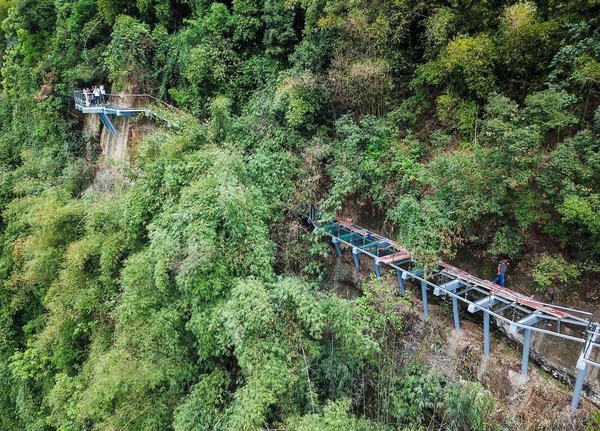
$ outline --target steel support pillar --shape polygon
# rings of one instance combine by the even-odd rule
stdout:
[[[452,299],[453,312],[454,320],[455,331],[458,332],[460,331],[459,310],[458,305],[458,300],[457,298],[453,296]]]
[[[405,296],[405,287],[404,282],[402,276],[402,271],[396,269],[397,276],[399,283],[402,296]]]
[[[423,279],[421,282],[422,296],[424,311],[424,315],[428,317],[429,312],[428,305],[427,286],[426,282]]]
[[[378,260],[374,260],[374,265],[377,277],[381,277],[380,264],[380,263],[376,261]]]
[[[484,356],[489,356],[490,350],[490,316],[486,309],[483,313],[484,315]]]
[[[523,353],[522,360],[522,376],[526,376],[528,372],[528,367],[530,347],[531,335],[531,329],[527,328],[524,331]]]
[[[578,369],[577,377],[574,389],[574,392],[571,404],[571,408],[574,410],[578,408],[579,403],[583,386],[585,380],[585,376],[587,368],[587,363],[583,364],[583,369]]]
[[[342,256],[342,252],[340,247],[339,244],[340,240],[336,238],[332,238],[332,242],[334,245],[338,255],[340,257]]]
[[[360,252],[360,250],[358,248],[354,247],[353,250],[353,257],[356,269],[357,268],[359,268],[359,262],[358,255]]]

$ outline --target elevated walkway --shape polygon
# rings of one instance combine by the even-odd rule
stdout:
[[[456,331],[460,331],[459,302],[466,304],[468,312],[473,313],[482,312],[484,331],[484,356],[490,355],[490,316],[507,324],[509,333],[524,332],[523,339],[522,375],[527,375],[528,368],[531,332],[538,332],[584,344],[576,366],[578,370],[571,407],[575,410],[578,406],[588,365],[600,367],[600,363],[592,360],[594,349],[600,349],[600,324],[596,323],[592,313],[540,302],[530,297],[479,278],[441,260],[432,271],[425,275],[407,249],[391,240],[338,217],[324,220],[318,210],[311,208],[308,220],[314,226],[315,232],[329,236],[339,256],[342,256],[342,245],[352,250],[355,267],[359,266],[359,255],[364,255],[372,259],[377,276],[381,276],[381,266],[387,266],[396,272],[401,294],[405,294],[404,280],[413,280],[420,281],[424,315],[429,315],[428,296],[430,292],[437,296],[450,297],[453,307],[454,326]]]
[[[98,114],[103,124],[111,134],[120,135],[109,116],[128,117],[141,113],[153,116],[165,122],[169,128],[172,126],[172,122],[152,109],[153,104],[161,105],[166,108],[175,110],[177,109],[167,104],[148,94],[107,94],[100,97],[100,100],[94,101],[91,95],[86,97],[80,89],[73,92],[73,98],[75,102],[75,108],[85,114]]]

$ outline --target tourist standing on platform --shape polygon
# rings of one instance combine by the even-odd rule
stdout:
[[[86,107],[89,107],[90,105],[90,91],[88,88],[84,88],[83,90],[83,94],[85,98],[86,102]]]
[[[100,91],[98,87],[96,86],[94,86],[93,93],[93,97],[94,105],[98,105],[100,100]]]
[[[99,92],[100,90],[100,97],[101,103],[102,105],[106,104],[106,92],[104,86],[105,85],[100,85]]]
[[[498,275],[493,281],[493,283],[499,284],[496,282],[500,281],[500,284],[503,289],[505,286],[505,272],[507,271],[509,264],[509,259],[507,258],[503,258],[499,261],[498,266]]]

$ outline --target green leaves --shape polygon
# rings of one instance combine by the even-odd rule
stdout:
[[[398,242],[405,245],[411,252],[420,265],[427,269],[435,267],[441,255],[451,255],[453,247],[457,244],[457,239],[453,232],[454,228],[454,223],[451,216],[451,209],[445,206],[443,200],[425,199],[420,202],[411,196],[405,196],[399,200],[396,207],[388,211],[387,217],[399,227]]]
[[[518,34],[524,31],[535,21],[537,10],[536,5],[531,2],[524,1],[513,5],[507,6],[504,10],[501,17],[501,25],[504,31],[513,35]]]
[[[493,69],[496,56],[494,44],[488,36],[482,34],[475,37],[459,36],[451,41],[436,59],[418,68],[417,73],[417,82],[421,81],[425,83],[451,89],[458,94],[465,94],[472,97],[482,99],[488,95],[495,87],[495,80]],[[461,86],[464,82],[465,87]]]
[[[327,92],[317,81],[310,72],[306,71],[299,75],[283,76],[275,92],[274,101],[276,107],[278,111],[282,111],[288,126],[296,129],[310,131],[314,130],[315,126],[315,119],[317,115],[322,109],[324,104],[327,100]]]
[[[558,209],[568,222],[579,224],[596,237],[600,234],[600,195],[596,194],[590,194],[588,197],[584,197],[573,195],[566,197],[562,204]]]
[[[149,26],[127,15],[120,15],[115,22],[112,37],[105,56],[109,77],[115,90],[129,92],[147,88],[149,78],[150,52],[153,47]]]
[[[539,285],[539,291],[545,291],[552,286],[554,286],[555,292],[561,288],[561,285],[576,279],[580,275],[580,271],[575,264],[569,263],[560,255],[542,254],[533,270],[534,281]]]
[[[530,3],[383,1],[378,2],[243,0],[228,2],[149,0],[0,1],[3,89],[0,106],[0,428],[41,430],[226,429],[353,430],[429,426],[452,430],[489,428],[495,407],[484,389],[407,363],[409,354],[404,335],[411,322],[410,308],[385,279],[371,282],[357,301],[341,300],[289,271],[326,277],[327,244],[307,234],[293,216],[311,200],[330,212],[385,214],[397,237],[427,270],[466,240],[497,253],[526,253],[532,244],[550,244],[554,254],[544,254],[533,274],[541,287],[578,276],[581,267],[561,257],[557,249],[594,262],[600,252],[598,127],[591,129],[598,93],[598,35],[593,10],[571,1],[560,7]],[[137,121],[131,134],[132,156],[129,168],[99,166],[97,142],[81,132],[81,118],[70,112],[69,89],[108,80],[115,89],[154,93],[194,113],[174,119],[182,128],[156,131],[151,120]]]
[[[533,125],[538,125],[543,132],[554,130],[577,124],[578,120],[575,114],[566,110],[577,100],[574,96],[567,93],[566,91],[547,90],[541,92],[533,93],[527,96],[523,113],[526,123]]]
[[[220,370],[216,370],[211,373],[201,376],[185,398],[181,402],[174,415],[173,427],[175,431],[186,431],[192,429],[217,429],[225,413],[225,408],[230,399],[227,388],[231,383],[231,377],[225,372]]]
[[[353,417],[349,412],[351,405],[350,399],[342,399],[336,402],[329,402],[325,407],[323,413],[319,414],[309,414],[304,416],[292,417],[286,423],[286,429],[293,431],[334,431],[338,430],[361,431],[376,429],[376,425],[366,420]]]
[[[225,320],[225,328],[231,338],[232,344],[242,351],[246,349],[248,343],[255,337],[262,338],[271,332],[273,324],[275,323],[275,315],[270,306],[269,299],[266,289],[260,281],[251,279],[244,281],[240,281],[232,291],[232,296],[225,308],[224,318]]]
[[[411,136],[400,142],[393,134],[390,125],[387,121],[370,116],[364,117],[360,122],[356,122],[349,116],[344,116],[335,123],[339,140],[332,142],[331,149],[334,159],[328,166],[328,173],[334,181],[327,198],[323,203],[323,208],[333,213],[338,212],[342,207],[343,201],[354,198],[358,202],[370,199],[382,204],[387,201],[395,201],[399,191],[406,191],[418,175],[421,167],[417,161],[421,153],[420,143]],[[398,183],[399,190],[384,187],[395,179]]]

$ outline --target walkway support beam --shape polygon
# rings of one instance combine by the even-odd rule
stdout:
[[[396,269],[397,276],[399,283],[402,296],[405,296],[405,288],[404,281],[402,277],[402,271],[401,271],[398,269]]]
[[[469,303],[468,310],[471,314],[480,311],[484,311],[487,315],[486,310],[493,306],[501,301],[497,298],[492,295],[483,298],[473,303]]]
[[[427,316],[429,315],[427,287],[427,284],[425,280],[422,280],[421,282],[422,298],[424,311],[424,315]]]
[[[509,333],[519,333],[522,329],[526,329],[526,326],[532,326],[538,323],[545,318],[539,314],[535,312],[528,315],[509,325]]]
[[[359,248],[353,247],[353,257],[355,265],[355,266],[358,270],[359,266],[359,262],[358,255],[360,252]]]
[[[339,244],[340,242],[340,240],[334,237],[332,237],[332,242],[334,245],[336,250],[339,257],[342,257],[342,252]]]
[[[524,332],[523,354],[522,359],[522,368],[521,375],[526,376],[528,372],[529,354],[530,350],[531,334],[531,329],[526,328]]]
[[[575,385],[574,390],[573,396],[571,404],[571,408],[574,410],[578,408],[579,403],[585,379],[585,376],[587,368],[587,363],[584,363],[583,368],[579,368]]]
[[[455,331],[458,332],[460,331],[459,310],[458,305],[458,300],[457,298],[453,296],[452,299],[453,312],[454,320]]]
[[[453,292],[453,293],[460,287],[464,286],[464,284],[458,280],[452,280],[449,282],[445,283],[440,286],[434,288],[434,295],[439,296],[444,295],[448,292]]]
[[[376,260],[374,260],[374,265],[377,277],[381,277],[380,263]]]
[[[485,357],[489,356],[490,350],[490,316],[486,309],[484,311],[484,345],[484,355]]]

